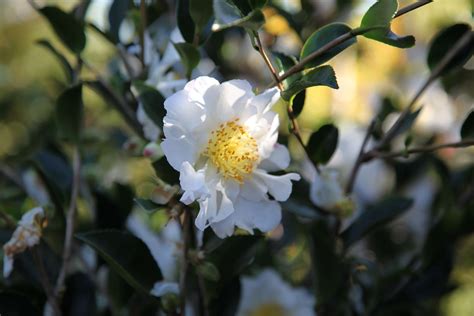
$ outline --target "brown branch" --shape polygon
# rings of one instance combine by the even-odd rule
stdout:
[[[54,291],[56,298],[61,298],[63,290],[66,275],[68,268],[69,260],[71,255],[76,214],[77,201],[79,193],[80,183],[80,178],[81,162],[79,149],[76,144],[73,149],[73,180],[70,201],[69,207],[67,211],[66,225],[66,229],[64,241],[64,245],[62,257],[62,264],[56,281],[56,285]]]
[[[355,29],[351,31],[341,35],[314,52],[302,59],[296,64],[290,68],[284,73],[276,80],[272,84],[272,86],[285,79],[292,75],[302,71],[307,63],[316,58],[320,56],[339,45],[352,38],[360,34],[364,31],[361,29]],[[395,13],[394,18],[399,17],[409,12],[419,8],[433,1],[431,0],[429,1],[425,0],[406,6]]]
[[[474,146],[474,139],[464,140],[459,142],[447,143],[415,148],[403,150],[396,152],[380,152],[376,150],[370,152],[363,158],[367,161],[374,159],[383,159],[401,157],[406,157],[411,154],[425,153],[429,152],[433,152],[441,149],[450,148],[463,148],[467,147]]]

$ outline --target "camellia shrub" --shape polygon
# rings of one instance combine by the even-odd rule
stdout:
[[[443,315],[442,301],[454,291],[457,285],[452,276],[460,243],[474,231],[474,140],[474,123],[472,62],[474,35],[471,25],[461,20],[424,30],[403,27],[402,21],[429,15],[443,1],[361,1],[163,0],[110,0],[102,17],[96,11],[101,1],[71,1],[68,9],[30,0],[39,24],[47,21],[51,34],[27,45],[38,45],[61,67],[47,93],[53,105],[37,126],[28,128],[30,141],[14,153],[2,155],[0,208],[3,249],[3,273],[0,296],[0,315],[236,315],[240,316],[373,315]],[[376,77],[379,63],[392,64],[392,72]],[[8,108],[1,113],[0,123],[12,121]],[[85,49],[103,46],[99,59]],[[423,34],[430,41],[419,44],[411,34]],[[367,90],[363,102],[354,96],[357,89]],[[35,102],[35,97],[15,89],[28,102]],[[372,77],[387,84],[363,85]],[[5,90],[0,88],[2,103],[8,103]],[[332,110],[324,111],[322,104],[329,104]]]

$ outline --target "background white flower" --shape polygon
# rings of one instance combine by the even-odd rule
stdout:
[[[310,200],[316,205],[330,211],[344,212],[345,209],[351,206],[350,198],[345,195],[338,169],[326,168],[320,168],[320,173],[315,172],[314,180],[310,184]]]
[[[299,288],[292,288],[289,284],[285,283],[275,271],[267,268],[255,277],[242,277],[241,298],[236,316],[311,316],[315,315],[314,309],[315,301],[314,297],[305,289]]]
[[[266,232],[277,226],[281,218],[281,208],[277,201],[287,201],[292,189],[291,180],[299,180],[300,176],[294,173],[278,176],[267,173],[283,169],[289,166],[290,158],[287,148],[277,143],[279,120],[278,115],[270,109],[279,97],[277,89],[271,89],[259,95],[254,94],[248,82],[241,80],[231,80],[221,84],[215,79],[203,76],[189,82],[183,90],[177,92],[165,101],[166,115],[164,119],[164,129],[165,139],[162,143],[162,149],[172,167],[180,172],[180,183],[184,192],[181,201],[187,204],[198,201],[201,208],[196,219],[196,225],[201,231],[210,226],[220,238],[232,235],[235,225],[252,233],[255,228]],[[276,200],[270,200],[269,194]]]
[[[22,216],[22,217],[10,240],[3,246],[4,253],[3,272],[4,277],[8,277],[13,269],[14,256],[40,243],[43,228],[46,224],[46,219],[44,211],[42,207],[37,207],[30,210]]]

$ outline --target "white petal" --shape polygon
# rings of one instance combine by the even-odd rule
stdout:
[[[292,189],[292,180],[296,181],[300,180],[300,176],[295,173],[291,173],[279,176],[271,175],[262,170],[257,169],[254,174],[264,181],[264,183],[268,186],[268,190],[271,195],[278,201],[286,201],[289,197],[291,193]]]
[[[259,168],[268,171],[272,172],[285,169],[289,166],[290,162],[290,156],[287,148],[283,145],[275,143],[274,148],[271,154],[267,159],[263,160],[259,166]]]
[[[160,297],[166,294],[170,293],[175,294],[179,294],[179,284],[176,282],[157,281],[154,285],[151,291],[150,290],[150,294],[156,296],[156,297]]]
[[[213,86],[208,89],[204,95],[204,99],[206,108],[207,115],[215,117],[220,122],[225,122],[233,119],[236,115],[236,109],[241,108],[238,105],[243,102],[251,96],[251,88],[249,84],[241,80],[230,80],[232,81],[225,82],[217,86]]]
[[[188,204],[192,203],[195,200],[203,195],[207,194],[208,191],[206,186],[204,169],[202,169],[196,172],[192,165],[186,161],[182,163],[180,170],[180,183],[181,187],[185,192],[181,200],[183,203]]]
[[[262,93],[258,95],[253,97],[250,102],[253,105],[257,108],[259,113],[264,113],[270,110],[273,105],[277,102],[280,97],[279,89],[275,88],[271,89],[267,90]]]
[[[3,274],[4,278],[8,278],[11,273],[13,269],[13,265],[14,261],[13,256],[10,256],[4,255],[3,264]]]
[[[184,90],[188,92],[189,100],[196,101],[204,105],[204,101],[203,97],[208,89],[213,86],[219,85],[219,82],[215,79],[211,77],[205,76],[201,76],[193,80],[192,80],[185,85]]]
[[[252,233],[253,233],[253,229],[256,228],[264,232],[267,232],[275,228],[281,222],[281,208],[278,202],[269,200],[257,202],[249,201],[241,198],[234,204],[235,210],[234,214],[235,220],[235,225]]]
[[[333,208],[344,199],[344,195],[342,187],[339,181],[339,174],[336,169],[329,169],[325,168],[320,170],[320,173],[315,173],[315,177],[310,186],[310,200],[316,205],[324,208],[331,209]]]
[[[202,107],[196,103],[189,100],[188,95],[186,91],[181,90],[172,95],[165,100],[164,105],[167,112],[166,118],[178,122],[182,128],[186,130],[191,131],[203,122],[201,118],[205,113]]]
[[[241,196],[248,200],[255,201],[260,201],[266,199],[268,190],[267,186],[262,180],[257,177],[251,177],[245,181],[241,188]]]
[[[233,235],[235,224],[235,219],[234,214],[232,214],[220,222],[215,222],[210,225],[213,230],[218,237],[221,238],[229,237]]]
[[[167,159],[170,164],[174,169],[179,171],[182,163],[186,161],[194,164],[197,158],[197,154],[194,144],[186,138],[178,139],[172,139],[166,138],[161,144],[162,149]]]

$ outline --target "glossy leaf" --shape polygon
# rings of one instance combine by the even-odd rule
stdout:
[[[368,32],[364,32],[363,36],[395,47],[404,48],[412,47],[415,43],[415,38],[412,36],[406,36],[400,37],[391,31],[390,26],[393,18],[398,8],[398,4],[397,0],[379,0],[372,6],[371,6],[362,19],[361,24],[361,28],[364,29],[376,28],[376,29]]]
[[[60,62],[67,77],[68,82],[71,82],[73,78],[73,70],[67,59],[64,56],[64,55],[59,52],[49,41],[45,39],[42,39],[37,41],[38,45],[39,45],[49,50],[58,60]]]
[[[278,70],[278,74],[280,75],[289,69],[297,63],[297,61],[295,57],[291,56],[278,52],[272,52],[273,57],[277,68]],[[287,87],[293,82],[298,79],[301,78],[302,74],[301,73],[297,73],[282,81],[285,87]]]
[[[464,139],[474,139],[474,111],[471,111],[467,117],[464,121],[463,125],[462,125],[460,133],[461,133],[461,138]]]
[[[186,70],[186,75],[189,79],[193,70],[199,63],[200,59],[200,54],[197,48],[192,45],[188,43],[172,43],[179,54],[182,62]]]
[[[301,60],[337,38],[353,30],[348,25],[341,23],[332,23],[317,30],[307,39],[301,51],[300,58]],[[305,67],[310,68],[323,64],[337,55],[347,48],[356,43],[356,38],[355,36],[327,51],[323,54],[307,63]]]
[[[129,5],[129,0],[114,0],[111,6],[108,14],[109,28],[109,34],[115,43],[119,42],[119,32],[120,26],[122,22],[126,16]]]
[[[59,132],[62,138],[77,143],[80,137],[81,129],[83,122],[83,112],[82,89],[82,84],[77,84],[66,89],[59,97],[57,101],[56,110],[57,124]]]
[[[80,55],[86,44],[86,39],[84,31],[84,25],[79,21],[71,14],[67,13],[63,11],[57,7],[53,6],[46,6],[39,9],[39,12],[48,20],[56,34],[67,47],[73,52]]]
[[[307,149],[309,153],[310,159],[316,164],[326,164],[331,158],[335,151],[337,147],[339,134],[337,127],[332,124],[328,124],[321,127],[317,131],[312,134],[309,140],[307,145]]]
[[[356,242],[361,239],[369,232],[376,227],[380,226],[392,220],[406,211],[412,206],[414,200],[401,197],[391,197],[383,200],[374,205],[370,206],[365,210],[361,214],[342,234],[342,237],[344,241],[344,245],[347,249]]]
[[[335,89],[339,89],[334,70],[330,65],[326,65],[313,69],[305,74],[299,79],[292,82],[288,88],[281,93],[282,98],[287,101],[293,96],[297,94],[303,90],[310,87],[317,86],[326,86]]]
[[[176,18],[178,27],[183,37],[187,43],[193,43],[195,34],[195,26],[189,10],[191,0],[177,0],[176,5]]]
[[[252,11],[245,15],[239,8],[232,0],[213,0],[213,4],[215,17],[215,22],[213,26],[213,31],[219,31],[227,28],[236,26],[248,28],[252,30],[257,30],[263,25],[264,21],[264,17],[262,12],[258,9]]]
[[[293,111],[294,116],[297,117],[299,116],[303,109],[305,103],[306,97],[306,90],[303,90],[298,93],[290,100]]]
[[[155,162],[154,161],[152,165],[154,169],[157,176],[161,179],[170,184],[175,184],[179,183],[179,173],[174,169],[171,166],[168,162],[166,158],[167,157],[163,157]]]
[[[198,33],[202,32],[206,27],[208,25],[212,22],[213,16],[213,0],[189,0],[189,13],[191,17],[195,24]]]
[[[134,81],[132,84],[138,99],[141,103],[145,112],[154,123],[161,128],[163,128],[163,119],[166,114],[164,106],[164,97],[155,88],[151,87],[140,81]]]
[[[472,56],[474,52],[474,33],[470,25],[466,24],[455,24],[439,32],[434,38],[431,43],[427,58],[427,62],[430,69],[433,70],[436,66],[448,53],[452,48],[467,32],[471,33],[471,40],[459,53],[455,55],[451,62],[447,64],[443,71],[443,75],[458,67],[463,66]]]
[[[84,233],[76,234],[76,238],[89,245],[107,262],[109,266],[130,284],[134,288],[146,294],[150,291],[154,283],[162,279],[162,276],[158,266],[146,245],[138,238],[128,233],[116,230],[103,230],[99,231],[93,231]]]

